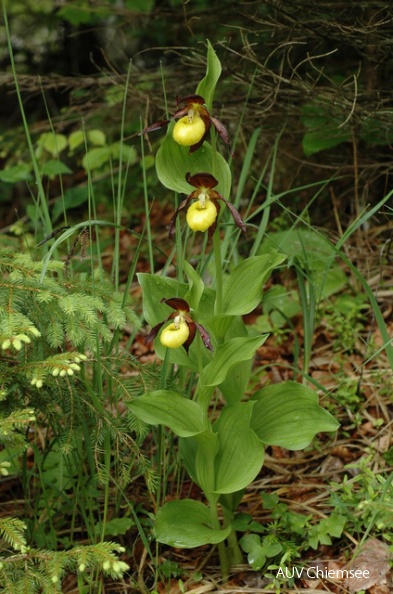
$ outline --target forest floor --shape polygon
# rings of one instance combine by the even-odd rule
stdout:
[[[251,561],[233,569],[228,582],[222,583],[216,552],[209,547],[189,550],[162,548],[159,559],[168,572],[167,579],[157,585],[158,592],[203,594],[209,592],[231,593],[294,592],[325,593],[368,592],[372,594],[389,594],[393,587],[390,565],[391,552],[380,536],[391,528],[393,489],[390,483],[393,463],[392,400],[393,379],[389,362],[382,349],[383,341],[372,308],[362,296],[363,290],[351,271],[342,266],[347,279],[345,286],[334,297],[320,304],[315,328],[309,372],[310,380],[323,389],[321,402],[341,423],[335,436],[319,435],[305,451],[291,452],[280,447],[268,447],[262,472],[248,489],[240,505],[239,514],[248,514],[258,525],[254,533],[273,534],[292,543],[293,558],[288,566],[298,568],[293,580],[279,573],[279,567],[267,562],[262,570],[253,571]],[[393,284],[390,245],[381,246],[378,227],[362,233],[346,248],[348,256],[363,274],[376,298],[389,332],[393,336]],[[273,330],[266,342],[258,351],[254,362],[255,388],[289,379],[300,379],[293,370],[295,341],[302,348],[303,323],[301,315],[294,315],[290,324],[280,325]],[[156,361],[155,353],[144,343],[145,329],[141,330],[134,341],[131,352],[142,362]],[[149,560],[143,547],[136,546],[134,551],[140,584],[149,584]],[[152,220],[157,222],[157,242],[165,237],[170,211],[152,210]],[[347,520],[343,534],[321,524],[335,509]],[[286,273],[273,279],[267,289],[280,282],[289,294],[296,289],[294,277]],[[133,485],[133,497],[151,507],[152,501],[146,497],[145,485]],[[181,495],[198,497],[198,488],[184,480]],[[124,262],[132,251],[133,239],[126,234],[123,239]],[[259,324],[262,312],[260,308],[246,317],[246,324]],[[321,531],[313,548],[303,533],[314,533],[319,522]],[[269,506],[266,495],[276,495],[281,503]],[[133,285],[133,297],[141,304],[140,287]],[[358,572],[355,577],[344,579],[349,568]],[[319,571],[319,578],[305,570],[309,567]],[[147,266],[142,260],[137,266],[143,272]],[[301,354],[296,365],[302,366]],[[381,260],[382,246],[386,251]],[[359,555],[359,544],[364,547]]]

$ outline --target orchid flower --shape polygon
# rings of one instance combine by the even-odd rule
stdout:
[[[228,133],[224,125],[218,118],[211,116],[206,107],[204,98],[198,95],[192,95],[177,100],[177,105],[184,104],[184,106],[177,109],[171,119],[158,121],[145,128],[142,133],[148,133],[165,127],[169,124],[171,120],[178,120],[173,129],[173,139],[180,145],[190,147],[189,154],[197,150],[204,142],[212,124],[224,142],[229,145],[229,140]]]
[[[169,320],[173,320],[169,325],[163,328],[160,337],[160,341],[163,346],[170,348],[176,348],[183,346],[187,353],[195,337],[197,331],[198,331],[206,348],[212,351],[212,347],[209,334],[202,325],[194,321],[190,314],[190,308],[188,304],[184,299],[174,297],[168,299],[162,298],[161,303],[163,302],[175,310],[162,322],[153,327],[149,333],[145,338],[145,342],[151,342],[158,334],[160,330]]]
[[[186,173],[186,181],[196,189],[190,193],[186,199],[181,202],[174,215],[170,223],[169,230],[169,234],[173,235],[175,228],[176,217],[181,210],[187,207],[191,199],[196,201],[187,209],[186,219],[189,226],[193,231],[204,231],[209,230],[209,237],[213,234],[216,228],[216,222],[220,207],[218,201],[222,201],[229,210],[237,227],[246,233],[246,226],[239,213],[235,207],[230,203],[219,193],[214,188],[218,185],[218,181],[210,173],[200,173],[193,175]]]

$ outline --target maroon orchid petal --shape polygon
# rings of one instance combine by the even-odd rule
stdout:
[[[179,212],[187,206],[190,201],[190,200],[198,198],[198,193],[194,190],[186,199],[181,202],[174,214],[170,222],[168,227],[169,237],[172,237],[175,232],[175,227],[176,219],[178,215]]]
[[[160,120],[143,129],[139,134],[140,135],[155,131],[166,127],[170,122],[170,120]]]
[[[188,154],[192,154],[201,147],[204,142],[206,137],[206,133],[205,133],[199,142],[195,144],[190,146],[190,148],[188,152]]]
[[[167,319],[153,327],[144,339],[144,343],[149,343],[153,341],[156,337],[161,327],[169,320]]]
[[[246,226],[244,222],[236,208],[222,196],[222,195],[215,191],[216,196],[217,194],[217,199],[222,200],[230,211],[236,225],[239,228],[245,233],[246,233]]]
[[[187,323],[189,330],[189,335],[186,341],[182,345],[185,349],[188,355],[188,352],[189,348],[193,341],[195,337],[196,331],[196,325],[191,319],[191,322],[187,322]]]
[[[191,154],[201,147],[205,140],[207,136],[210,129],[211,125],[210,117],[206,111],[206,113],[200,112],[200,116],[205,126],[205,131],[202,137],[198,142],[191,146],[189,150],[189,154]]]
[[[178,106],[181,103],[185,103],[189,105],[195,103],[202,105],[206,104],[204,98],[199,95],[191,95],[183,98],[177,98],[177,102]]]
[[[211,189],[218,185],[218,181],[214,177],[214,176],[209,173],[203,172],[192,175],[188,172],[186,175],[186,181],[191,185],[199,189],[204,188]]]
[[[187,116],[188,113],[190,108],[188,106],[178,109],[171,118],[172,120],[181,118],[185,116]]]
[[[213,351],[213,348],[211,342],[210,336],[206,329],[200,324],[196,322],[194,322],[194,323],[200,334],[205,347],[209,349],[211,351]]]
[[[183,312],[189,312],[190,308],[187,302],[183,299],[175,297],[167,299],[165,298],[161,298],[161,303],[165,303],[166,304],[173,309]]]
[[[214,196],[210,196],[211,203],[212,201],[215,206],[217,212],[217,216],[213,224],[209,227],[208,232],[208,236],[210,240],[213,236],[217,226],[217,223],[220,211],[220,205],[218,201],[216,200]]]
[[[229,136],[226,128],[222,122],[217,118],[210,115],[210,119],[221,138],[227,145],[230,145],[229,138]]]
[[[177,314],[177,312],[173,312],[162,322],[161,322],[152,328],[146,337],[145,336],[144,342],[147,343],[152,342],[156,337],[160,330],[162,326],[168,322],[170,320],[176,318]]]

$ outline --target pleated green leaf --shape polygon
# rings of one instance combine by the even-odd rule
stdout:
[[[248,385],[251,375],[252,359],[237,364],[230,369],[224,381],[220,386],[220,390],[224,397],[227,404],[235,404],[241,400]]]
[[[223,312],[227,315],[244,315],[251,312],[260,302],[262,298],[262,290],[264,284],[274,269],[284,262],[287,256],[274,252],[264,255],[247,258],[235,267],[227,278],[223,288]]]
[[[196,281],[196,276],[190,279],[191,287],[174,279],[145,273],[138,273],[138,280],[143,290],[143,309],[144,317],[151,327],[163,321],[174,311],[164,303],[160,303],[162,298],[179,297],[185,299],[190,298],[190,305],[199,300],[197,319],[201,324],[205,324],[205,319],[211,318],[214,309],[215,291],[206,287],[201,295],[201,287]],[[198,346],[199,336],[197,336],[190,348],[188,356],[183,346],[176,349],[169,349],[168,357],[170,363],[187,367],[195,371],[199,370],[198,357]],[[161,345],[159,338],[155,338],[154,347],[157,354],[162,360],[165,356],[166,348]],[[202,345],[201,352],[203,366],[207,365],[211,359],[211,353]]]
[[[318,395],[310,388],[292,381],[281,384],[276,384],[263,388],[252,397],[256,400],[251,421],[251,426],[262,442],[269,445],[275,445],[294,450],[302,449],[310,444],[314,436],[320,432],[331,432],[337,430],[339,424],[329,412],[318,405]]]
[[[189,287],[185,284],[171,278],[145,273],[137,273],[138,281],[143,290],[143,314],[146,321],[153,326],[166,319],[173,310],[167,305],[161,302],[162,298],[180,297],[184,299]]]
[[[211,516],[210,509],[202,503],[198,501],[187,499],[172,501],[164,505],[157,514],[155,526],[155,536],[157,541],[170,546],[181,548],[193,548],[207,544],[216,544],[226,539],[232,530],[230,525],[223,529],[219,529],[211,527]]]
[[[224,381],[230,369],[241,362],[251,359],[254,355],[257,349],[263,344],[267,337],[267,335],[248,338],[241,337],[231,339],[218,346],[214,353],[213,359],[205,368],[203,372],[203,385],[208,386],[217,386]]]
[[[198,320],[202,323],[213,315],[215,296],[215,291],[209,288],[204,288],[201,295],[201,281],[197,281],[197,272],[192,277],[189,267],[185,267],[185,271],[189,274],[190,286],[171,278],[154,275],[146,273],[137,273],[138,281],[143,290],[143,314],[146,321],[153,326],[164,320],[173,310],[164,303],[160,303],[162,298],[180,297],[186,300],[190,299],[190,306],[194,306],[193,300],[198,301],[199,305],[198,312]]]
[[[168,390],[158,390],[146,394],[126,404],[133,414],[146,423],[154,425],[163,425],[168,426],[177,436],[186,437],[195,435],[206,430],[209,424],[201,408],[197,403],[179,395],[178,393]]]
[[[185,178],[188,171],[192,175],[203,172],[210,173],[218,180],[219,184],[215,189],[223,195],[226,199],[230,201],[231,180],[231,174],[229,166],[223,156],[219,153],[214,154],[209,143],[205,141],[201,148],[200,148],[190,155],[188,147],[181,146],[173,140],[172,135],[173,123],[169,126],[167,134],[157,153],[156,160],[156,167],[157,175],[161,183],[166,187],[176,192],[183,193],[189,195],[195,188],[188,183]]]
[[[197,311],[202,296],[204,291],[204,284],[202,279],[196,270],[184,259],[183,264],[184,273],[186,273],[189,285],[189,289],[185,296],[185,300],[189,303],[190,307]]]
[[[206,76],[199,82],[196,93],[204,98],[207,106],[209,110],[212,110],[212,106],[216,85],[220,77],[222,70],[221,64],[209,40],[207,43],[208,47],[207,58]]]
[[[222,411],[218,421],[214,424],[213,429],[217,434],[219,447],[215,460],[215,493],[232,493],[243,489],[253,481],[262,467],[264,456],[264,448],[254,431],[250,427],[250,423],[253,407],[255,403],[250,401],[246,403],[240,403],[226,407]]]
[[[213,493],[215,489],[215,464],[214,462],[218,447],[218,436],[210,430],[199,434],[186,441],[194,441],[196,445],[195,452],[195,474],[197,483],[205,493]]]

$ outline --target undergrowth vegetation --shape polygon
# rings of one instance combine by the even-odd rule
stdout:
[[[184,26],[174,1],[164,10],[175,11],[180,43],[193,30],[193,52],[179,61],[174,48],[157,72],[150,71],[143,50],[162,37],[153,2],[66,3],[55,13],[42,1],[25,13],[21,2],[3,3],[5,54],[18,109],[18,128],[2,126],[1,212],[5,214],[0,245],[0,592],[6,594],[145,592],[219,591],[218,583],[250,591],[256,571],[259,591],[277,593],[317,587],[317,577],[308,575],[308,567],[360,572],[356,578],[319,580],[334,593],[366,591],[374,585],[390,588],[393,447],[390,435],[393,356],[388,266],[391,260],[391,196],[384,154],[391,142],[393,120],[382,79],[379,107],[366,111],[364,103],[379,85],[363,87],[358,74],[340,70],[324,34],[328,18],[313,9],[310,17],[321,32],[319,53],[304,55],[302,32],[288,51],[287,28],[298,22],[299,2],[285,8],[265,3],[251,12],[228,14],[227,26],[237,32],[232,42],[214,41],[226,31],[203,0],[194,9],[183,3]],[[123,20],[152,26],[143,41],[134,30],[117,54],[109,52],[112,70],[109,75],[95,53],[92,63],[103,76],[86,78],[78,90],[69,80],[70,106],[53,109],[52,86],[43,79],[39,92],[41,125],[36,127],[22,71],[28,66],[30,46],[17,58],[13,26],[19,35],[29,17],[42,21],[42,34],[58,23],[80,33],[110,17],[102,39],[123,30]],[[210,14],[209,41],[204,38],[192,16]],[[376,150],[374,170],[359,155],[364,147]],[[123,60],[135,45],[142,50],[129,65]],[[90,93],[98,84],[104,90],[99,104]],[[330,23],[337,35],[342,34],[339,17]],[[262,43],[268,50],[264,63],[257,50]],[[384,37],[386,19],[374,27]],[[353,52],[359,48],[349,34],[347,41]],[[58,45],[59,37],[53,33],[46,42]],[[364,66],[370,73],[373,60],[369,57]],[[378,555],[378,575],[371,559]],[[43,65],[43,52],[33,58]]]

